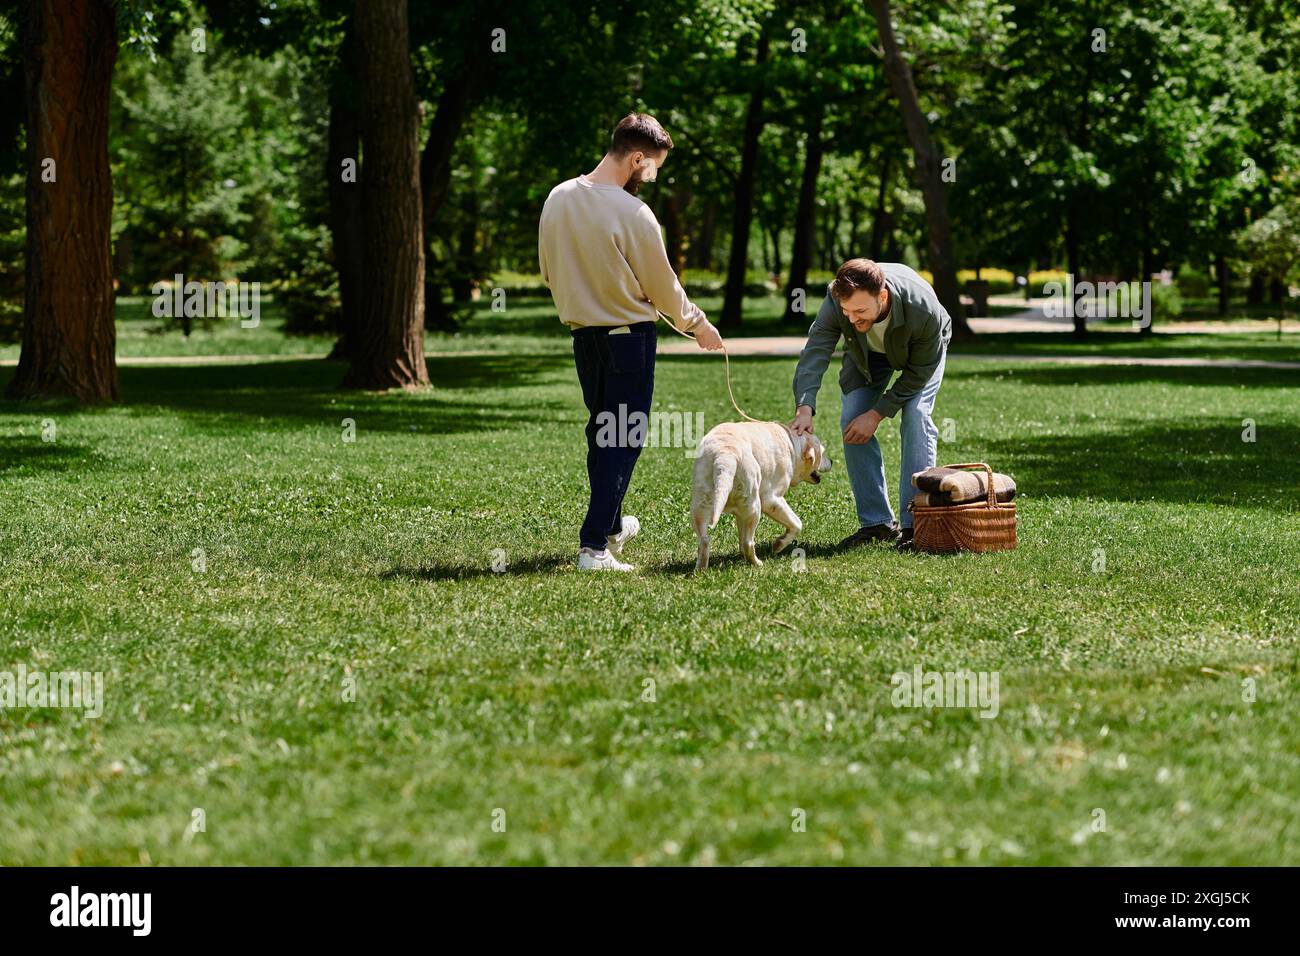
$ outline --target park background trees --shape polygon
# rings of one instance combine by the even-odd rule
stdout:
[[[472,300],[486,293],[545,294],[536,276],[536,221],[550,187],[595,165],[619,116],[634,108],[658,115],[678,144],[661,178],[640,193],[662,221],[668,255],[692,291],[717,293],[716,322],[737,332],[756,297],[777,299],[791,330],[804,323],[838,261],[853,255],[902,260],[926,271],[961,327],[963,286],[972,278],[1057,268],[1078,277],[1146,278],[1162,270],[1212,292],[1223,315],[1234,302],[1282,304],[1298,273],[1292,250],[1300,168],[1300,3],[1226,0],[1031,0],[936,4],[902,0],[666,0],[651,7],[631,1],[355,3],[350,0],[1,0],[0,7],[0,264],[0,336],[24,344],[9,394],[114,400],[113,299],[173,278],[260,281],[280,303],[288,331],[335,335],[346,384],[367,389],[424,385],[423,329],[453,330],[470,320]]]

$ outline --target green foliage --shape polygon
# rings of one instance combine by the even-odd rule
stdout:
[[[285,314],[285,331],[295,335],[321,335],[331,333],[335,328],[340,307],[338,276],[331,262],[331,238],[327,229],[321,225],[313,230],[302,230],[302,234],[294,233],[291,247],[299,255],[292,267],[281,273],[285,278],[276,285],[276,297]]]
[[[1242,253],[1241,265],[1246,275],[1258,275],[1264,279],[1283,282],[1300,281],[1300,196],[1284,204],[1280,204],[1242,230],[1237,237]]]
[[[339,304],[327,227],[327,196],[324,167],[327,114],[323,87],[310,77],[311,65],[292,51],[277,51],[260,60],[233,54],[213,35],[207,53],[196,54],[182,33],[164,57],[135,59],[119,64],[114,127],[115,232],[120,280],[125,291],[143,290],[177,273],[202,281],[236,277],[278,289],[290,328],[298,332],[323,331],[331,326]]]
[[[1063,223],[1075,216],[1085,271],[1137,274],[1223,250],[1249,209],[1276,188],[1274,175],[1295,163],[1295,15],[1266,16],[1256,3],[1248,16],[1225,0],[1162,0],[1137,6],[1116,0],[1083,5],[1049,0],[1002,5],[992,26],[978,27],[995,40],[992,55],[997,67],[966,101],[953,100],[959,127],[951,137],[958,162],[953,204],[956,228],[967,253],[995,260],[1042,261],[1047,250],[1060,262]]]
[[[492,276],[536,271],[536,220],[550,187],[596,165],[617,117],[634,108],[658,114],[677,142],[659,180],[641,195],[665,224],[670,200],[681,211],[675,235],[692,295],[713,295],[728,255],[745,114],[752,90],[764,90],[746,292],[764,298],[786,282],[799,184],[815,130],[824,148],[815,197],[811,286],[821,286],[842,259],[865,254],[927,268],[929,248],[910,147],[882,72],[874,23],[861,0],[665,0],[651,8],[631,0],[513,3],[504,54],[486,50],[497,10],[469,0],[448,0],[439,6],[412,5],[413,67],[425,108],[421,137],[427,137],[453,80],[473,76],[463,128],[453,147],[449,192],[426,238],[429,288],[461,305]],[[1083,273],[1133,277],[1167,268],[1179,275],[1184,292],[1200,299],[1208,265],[1222,255],[1244,276],[1294,275],[1286,261],[1300,187],[1300,18],[1295,1],[1159,0],[1138,5],[1122,0],[983,0],[955,5],[895,0],[894,16],[937,147],[955,166],[948,197],[963,282],[978,268],[994,294],[1015,291],[1011,276],[1066,265],[1066,229],[1074,221]],[[122,0],[117,6],[121,50],[115,75],[110,153],[115,183],[115,265],[122,292],[137,292],[180,271],[195,278],[250,277],[282,293],[291,327],[304,331],[329,328],[337,308],[324,167],[331,83],[347,85],[342,47],[351,0]],[[23,189],[7,178],[0,211],[0,310],[12,315],[19,297]],[[13,17],[0,16],[0,153],[21,124],[21,59]],[[207,53],[192,51],[192,29],[206,28]],[[537,282],[527,282],[514,291],[546,294]],[[1097,28],[1105,29],[1106,50],[1094,50]],[[769,56],[754,61],[764,37]]]
[[[233,62],[214,65],[208,54],[195,54],[184,39],[179,37],[166,57],[131,64],[114,87],[118,102],[115,186],[119,199],[115,204],[119,235],[127,234],[135,251],[134,268],[122,276],[129,287],[142,287],[181,272],[187,279],[214,280],[237,274],[245,243],[233,237],[252,217],[243,206],[261,185],[248,181],[251,149],[246,107],[239,88],[239,65]],[[232,240],[223,247],[222,237]]]
[[[1177,272],[1175,280],[1180,291],[1193,298],[1201,298],[1210,294],[1211,288],[1211,278],[1204,269],[1185,263]]]
[[[1168,284],[1158,281],[1151,281],[1152,320],[1169,319],[1179,318],[1183,312],[1183,299],[1179,286],[1172,282]]]

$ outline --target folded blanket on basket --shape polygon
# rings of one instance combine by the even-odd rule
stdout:
[[[970,503],[987,499],[986,473],[982,471],[971,471],[939,467],[934,467],[912,475],[912,484],[919,490],[913,501],[919,507],[931,507]],[[1010,476],[994,472],[993,477],[994,492],[997,502],[1008,502],[1014,499],[1016,492],[1016,484]]]

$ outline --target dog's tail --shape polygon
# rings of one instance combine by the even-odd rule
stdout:
[[[721,457],[715,460],[712,509],[709,527],[713,527],[718,523],[732,489],[738,463],[737,459],[733,457]]]

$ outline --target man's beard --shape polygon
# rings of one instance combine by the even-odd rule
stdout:
[[[637,195],[643,181],[639,172],[635,172],[623,186],[624,190],[633,196]]]

